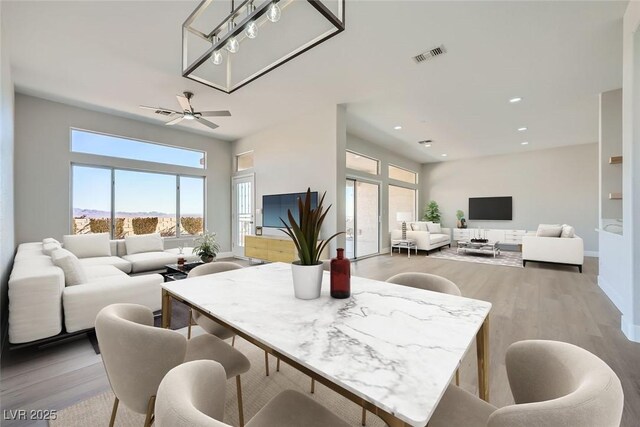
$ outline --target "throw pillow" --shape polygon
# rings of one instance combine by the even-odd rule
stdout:
[[[164,251],[164,246],[163,241],[159,233],[150,234],[135,236],[125,236],[125,242],[126,250],[128,255],[147,252],[160,252]]]
[[[407,226],[407,230],[417,231],[418,228],[417,227],[416,223],[413,222],[409,223],[408,221]]]
[[[563,238],[571,238],[575,237],[575,231],[574,227],[571,226],[563,223],[562,227],[562,231],[560,237]]]
[[[54,238],[44,238],[42,242],[43,244],[50,243],[54,243],[60,245],[62,244]]]
[[[540,224],[537,231],[536,236],[539,237],[560,237],[562,230],[562,225],[558,224]]]
[[[428,230],[429,232],[435,234],[442,234],[441,224],[429,222],[428,224],[427,222]]]
[[[63,236],[63,244],[64,248],[71,252],[79,258],[99,257],[106,256],[111,256],[111,250],[109,237],[109,233],[99,233],[95,234],[73,235],[67,235]]]
[[[86,273],[83,268],[78,259],[74,254],[67,250],[63,249],[58,249],[52,252],[52,260],[54,264],[62,269],[64,273],[66,286],[72,286],[82,284],[88,281]]]
[[[60,243],[56,242],[48,242],[43,244],[43,251],[45,255],[51,256],[52,252],[56,250],[57,249],[61,249],[61,247]]]
[[[416,224],[416,228],[415,231],[428,231],[428,223],[429,222],[419,221],[414,224]]]

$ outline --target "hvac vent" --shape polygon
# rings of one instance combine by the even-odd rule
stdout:
[[[426,52],[425,52],[413,57],[413,60],[418,64],[422,62],[424,62],[433,58],[437,56],[443,55],[446,51],[443,44],[442,46],[437,47]]]
[[[424,145],[425,144],[431,144],[433,141],[430,139],[426,140],[418,141],[418,144]]]
[[[165,116],[169,116],[169,115],[173,114],[173,112],[159,109],[154,111],[156,112],[154,113]]]

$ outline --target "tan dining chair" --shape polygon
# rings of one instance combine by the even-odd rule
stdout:
[[[155,404],[156,422],[157,427],[231,427],[223,421],[225,402],[225,371],[222,365],[216,362],[203,360],[183,364],[171,370],[164,378],[159,387]],[[320,404],[302,394],[292,390],[287,390],[282,392],[268,402],[245,426],[250,427],[349,427],[347,423]]]
[[[620,381],[611,368],[599,358],[586,350],[568,343],[554,341],[532,340],[516,342],[508,348],[506,356],[507,375],[515,403],[499,409],[454,385],[449,386],[429,422],[429,427],[509,427],[513,426],[524,427],[554,426],[577,427],[620,427],[624,398]]]
[[[251,363],[244,355],[215,336],[207,334],[188,340],[179,332],[153,326],[153,313],[148,307],[135,304],[113,304],[102,309],[97,315],[95,328],[105,369],[115,398],[109,425],[114,425],[118,407],[120,401],[134,412],[146,414],[145,427],[150,426],[154,418],[154,403],[158,387],[163,377],[173,368],[187,361],[207,359],[218,361],[223,367],[227,378],[236,378],[240,424],[243,424],[242,396],[240,375],[248,371]]]

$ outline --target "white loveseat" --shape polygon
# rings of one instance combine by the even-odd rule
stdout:
[[[584,246],[583,239],[576,235],[569,237],[538,237],[535,232],[529,232],[522,238],[522,251],[523,267],[528,262],[539,262],[559,264],[564,264],[577,267],[581,274],[584,260]]]
[[[407,239],[412,239],[416,241],[417,249],[427,251],[427,256],[429,251],[443,247],[451,244],[451,230],[448,228],[442,228],[437,232],[432,232],[428,231],[428,223],[424,222],[417,222],[415,223],[407,223],[407,228],[406,235]],[[402,238],[402,230],[397,229],[391,231],[391,240],[397,240]],[[422,228],[422,230],[412,230],[411,228]]]
[[[162,269],[164,265],[177,261],[178,250],[144,252],[144,245],[137,247],[143,252],[133,250],[134,254],[127,254],[125,240],[109,241],[94,235],[78,239],[74,236],[63,239],[65,248],[77,257],[82,270],[84,282],[71,286],[65,284],[65,274],[62,268],[54,264],[51,255],[50,242],[23,243],[18,247],[9,281],[9,343],[21,344],[55,336],[64,331],[70,333],[93,328],[97,313],[106,306],[115,303],[135,303],[144,305],[155,311],[161,309],[161,284],[164,278],[159,274],[140,274]],[[198,258],[191,254],[191,248],[185,248],[184,257],[190,262]],[[139,273],[129,277],[129,272]]]

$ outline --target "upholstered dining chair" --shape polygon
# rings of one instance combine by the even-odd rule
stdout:
[[[214,361],[202,360],[183,364],[171,370],[164,378],[159,386],[155,408],[157,427],[231,427],[223,421],[225,402],[225,372],[222,365]],[[345,427],[349,425],[326,408],[303,394],[290,390],[285,390],[270,401],[247,423],[246,427],[298,427],[302,426],[315,427],[324,426]]]
[[[206,332],[216,336],[221,339],[225,339],[232,338],[232,347],[235,342],[235,335],[232,331],[211,319],[196,311],[191,311],[190,321],[188,327],[188,338],[191,338],[191,329],[193,321]],[[220,261],[205,264],[194,268],[190,271],[187,277],[190,278],[213,274],[240,269],[244,268],[237,263]],[[266,375],[269,376],[269,363],[268,354],[265,350],[265,367]],[[277,363],[278,372],[280,368],[280,361],[278,358]]]
[[[162,378],[173,368],[187,361],[206,359],[216,360],[223,366],[227,378],[236,378],[239,418],[241,426],[243,422],[242,396],[240,375],[250,369],[250,361],[241,353],[213,335],[205,334],[189,340],[178,332],[153,326],[153,313],[148,307],[135,304],[113,304],[102,309],[97,315],[95,327],[105,369],[115,398],[110,421],[110,427],[114,425],[118,407],[120,401],[135,412],[146,414],[145,427],[152,424],[154,416],[153,410],[157,390]]]
[[[550,426],[581,427],[619,427],[622,415],[624,398],[620,381],[611,368],[595,355],[575,345],[554,341],[532,340],[516,342],[509,347],[506,354],[506,364],[508,379],[515,403],[499,409],[454,385],[449,386],[429,422],[429,427],[454,427],[458,426],[473,427],[508,427],[512,426],[527,427]]]

